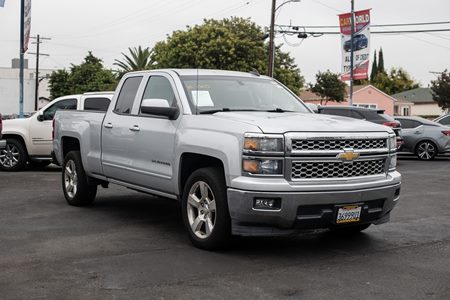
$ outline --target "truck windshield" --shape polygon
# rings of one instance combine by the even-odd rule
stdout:
[[[205,75],[203,76],[182,76],[181,78],[193,113],[199,114],[206,113],[213,113],[219,111],[262,111],[285,112],[299,112],[308,113],[310,112],[301,101],[290,92],[274,80],[262,78],[252,78],[229,76]]]

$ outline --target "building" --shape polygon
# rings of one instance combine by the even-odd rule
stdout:
[[[396,98],[401,107],[403,103],[410,103],[414,104],[410,108],[410,115],[416,116],[420,116],[428,118],[432,118],[436,117],[445,113],[438,105],[433,99],[431,89],[429,88],[417,88],[411,90],[399,93],[392,95],[392,97]],[[400,114],[405,115],[403,110],[406,108],[402,108],[397,112]]]
[[[20,70],[17,65],[17,61],[13,59],[12,68],[0,67],[0,112],[2,115],[19,114],[19,96],[20,92],[19,87],[19,76]],[[24,68],[24,113],[35,111],[35,69]],[[40,69],[39,72],[40,79],[38,97],[44,97],[48,99],[50,98],[48,76],[54,71],[47,69]],[[26,59],[25,65],[27,68],[28,63]]]
[[[396,104],[397,100],[371,85],[363,85],[361,86],[354,86],[353,93],[353,104],[354,106],[370,108],[377,109],[382,109],[386,113],[390,115],[394,115],[394,108]],[[327,105],[348,106],[349,104],[347,100],[339,103],[334,101],[326,101],[318,95],[308,90],[300,92],[299,96],[304,102],[319,105]],[[349,89],[347,87],[347,94],[349,93]]]

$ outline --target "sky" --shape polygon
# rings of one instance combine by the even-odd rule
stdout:
[[[220,19],[232,16],[237,16],[250,19],[262,27],[269,26],[271,4],[270,0],[132,0],[123,1],[113,0],[32,0],[32,9],[31,36],[38,34],[52,39],[41,43],[41,52],[49,54],[49,57],[41,57],[41,68],[68,68],[71,63],[79,65],[89,50],[102,59],[107,67],[113,68],[114,59],[121,59],[121,52],[127,52],[128,47],[142,46],[151,47],[157,42],[163,40],[175,30],[183,30],[189,25],[201,24],[204,18]],[[402,67],[417,81],[425,87],[437,76],[429,72],[439,72],[450,68],[450,31],[448,32],[408,34],[371,35],[371,53],[375,49],[383,48],[385,68]],[[371,24],[390,24],[450,21],[450,0],[355,0],[355,10],[371,9]],[[282,49],[290,53],[295,60],[307,82],[314,82],[317,71],[327,71],[340,72],[341,55],[340,35],[326,35],[299,40],[296,36],[280,36],[274,41],[278,44],[284,44]],[[350,11],[350,0],[302,0],[298,3],[288,3],[277,10],[276,24],[289,24],[302,26],[321,25],[338,26],[338,14]],[[0,8],[0,67],[10,67],[12,58],[19,56],[19,41],[20,9],[19,0],[5,0],[5,7]],[[372,32],[379,30],[418,29],[426,27],[394,27],[372,28]],[[26,54],[31,68],[35,63],[35,55]],[[450,28],[450,24],[430,26],[425,28]],[[30,45],[28,52],[35,52],[35,45]],[[281,4],[284,0],[278,0],[277,5]]]

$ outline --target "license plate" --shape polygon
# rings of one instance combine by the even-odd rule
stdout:
[[[360,219],[361,211],[362,207],[358,205],[348,205],[350,206],[339,207],[337,214],[336,221],[337,224],[348,223],[356,222],[360,221]]]

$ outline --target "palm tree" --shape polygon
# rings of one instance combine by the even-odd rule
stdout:
[[[124,59],[122,60],[115,59],[114,65],[120,68],[119,74],[122,75],[125,73],[133,71],[145,70],[152,69],[154,62],[151,57],[153,51],[148,47],[143,49],[139,46],[140,47],[128,48],[130,54],[128,55],[122,52]]]

